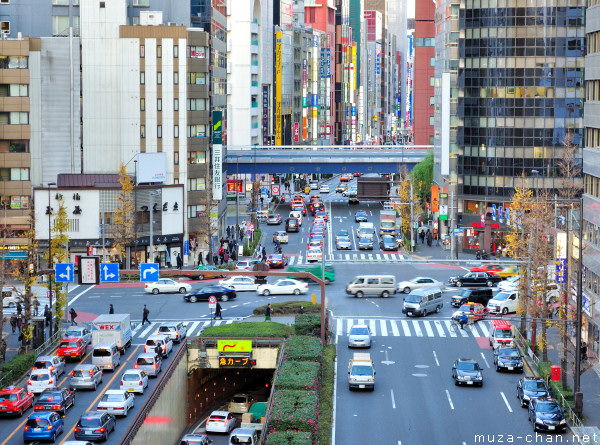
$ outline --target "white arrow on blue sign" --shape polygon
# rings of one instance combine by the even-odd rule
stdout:
[[[74,283],[74,263],[56,263],[55,266],[55,281],[57,282]]]
[[[154,282],[158,281],[159,277],[159,263],[140,263],[140,282]]]
[[[100,282],[119,282],[119,263],[100,263]]]
[[[263,187],[262,189],[261,187],[261,195],[268,195],[268,189]]]

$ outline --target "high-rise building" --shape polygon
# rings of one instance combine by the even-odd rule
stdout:
[[[433,145],[434,133],[433,121],[434,117],[435,58],[435,25],[434,21],[435,3],[431,1],[420,1],[415,1],[414,64],[413,97],[413,116],[414,144],[419,145]]]

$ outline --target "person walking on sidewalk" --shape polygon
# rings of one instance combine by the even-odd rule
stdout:
[[[431,247],[432,245],[432,234],[428,228],[426,235],[427,239],[427,243],[428,247]]]
[[[71,325],[77,325],[76,319],[77,315],[77,314],[74,308],[72,306],[71,309],[70,308],[69,313],[71,317]]]
[[[218,319],[216,318],[219,317],[222,321],[222,311],[221,313],[222,308],[219,302],[217,302],[215,311],[214,320]]]
[[[17,302],[16,305],[16,312],[17,316],[20,316],[22,313],[22,306],[20,302]]]
[[[50,310],[47,304],[46,303],[44,310],[45,325],[47,328],[50,324],[52,315]]]
[[[177,253],[176,261],[177,267],[177,269],[181,270],[183,265],[183,261],[179,253]]]
[[[37,317],[39,312],[39,308],[40,304],[36,294],[36,296],[35,295],[34,299],[32,304],[34,309],[34,313],[33,315]]]
[[[271,304],[269,303],[266,308],[265,311],[265,321],[270,321],[271,319]]]
[[[114,314],[114,309],[113,304],[110,304],[109,307],[109,314]]]
[[[421,227],[420,229],[419,233],[419,237],[421,240],[422,244],[424,244],[425,240],[425,233],[423,229]]]
[[[142,326],[146,323],[144,322],[148,322],[148,324],[151,324],[148,318],[148,316],[150,312],[146,305],[147,304],[144,304],[143,309],[143,313]]]
[[[10,319],[10,324],[12,329],[12,333],[15,334],[17,327],[17,318],[16,314],[13,314]]]

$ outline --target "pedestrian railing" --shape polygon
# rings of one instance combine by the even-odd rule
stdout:
[[[57,329],[57,331],[41,345],[35,349],[36,356],[42,355],[48,351],[52,350],[64,337],[65,329]]]

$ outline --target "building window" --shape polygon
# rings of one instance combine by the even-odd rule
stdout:
[[[72,16],[73,30],[73,35],[75,36],[79,36],[80,34],[80,17],[78,16]]]
[[[4,34],[9,35],[10,33],[10,22],[8,21],[1,21],[0,24],[0,31]]]
[[[2,84],[0,87],[0,97],[28,97],[28,85],[26,84],[23,85],[19,84]]]
[[[173,75],[173,82],[176,86],[179,82],[178,75],[178,72],[174,72]]]
[[[432,86],[432,88],[435,84],[435,77],[430,77],[430,86]]]
[[[205,178],[192,178],[188,179],[188,190],[193,191],[202,191],[206,189],[205,184]]]
[[[178,165],[179,163],[179,152],[176,152],[175,150],[174,155],[174,165]]]
[[[133,6],[136,7],[146,7],[150,6],[150,0],[133,0]]]
[[[64,16],[52,15],[52,30],[53,36],[68,35],[69,25],[69,16]]]
[[[0,69],[28,69],[28,57],[24,56],[0,56]]]
[[[140,84],[144,85],[145,83],[145,72],[140,72]]]
[[[160,85],[162,84],[162,72],[157,72],[157,84]]]
[[[434,125],[434,118],[435,117],[431,116],[429,118],[429,125],[432,126]]]
[[[144,45],[140,45],[140,58],[144,58],[145,56],[145,47]]]
[[[193,73],[189,72],[191,73],[187,73],[187,84],[205,85],[206,83],[206,74],[208,73]]]
[[[29,141],[25,140],[0,140],[0,153],[29,153]]]
[[[0,181],[29,181],[30,179],[29,172],[29,168],[0,168]]]
[[[162,58],[162,45],[157,45],[157,58]]]
[[[146,137],[145,132],[145,125],[141,125],[140,128],[140,136],[141,138],[145,138]]]
[[[430,98],[430,106],[433,106],[435,103],[435,98],[436,97],[432,96]]]
[[[179,138],[179,127],[178,125],[174,125],[174,138]]]
[[[28,118],[28,112],[0,112],[0,125],[25,125],[29,123]]]
[[[175,98],[174,101],[174,111],[179,111],[179,99]]]
[[[9,4],[10,2],[10,0],[0,0],[0,4]]]
[[[162,100],[163,99],[159,98],[157,100],[157,111],[162,111]]]
[[[206,128],[207,126],[203,124],[200,124],[196,125],[188,125],[187,128],[187,136],[188,138],[193,137],[206,137]]]
[[[162,125],[157,125],[157,138],[162,138]]]
[[[190,58],[199,58],[203,59],[206,58],[206,47],[198,46],[187,46],[187,57]]]
[[[174,45],[173,50],[173,56],[174,58],[178,58],[178,45]]]
[[[187,99],[187,111],[202,111],[206,110],[206,99]]]
[[[57,6],[69,6],[69,0],[52,0],[52,5]]]
[[[145,111],[145,98],[141,98],[140,101],[140,111]]]
[[[187,163],[190,164],[204,164],[206,161],[206,153],[204,152],[188,152],[187,157]]]
[[[435,66],[435,57],[431,57],[430,60],[430,66]]]
[[[134,25],[139,25],[140,23],[140,17],[138,16],[133,16],[135,17],[131,17],[131,24]]]
[[[206,207],[203,205],[191,205],[189,206],[188,207],[188,218],[194,218],[206,216]]]

